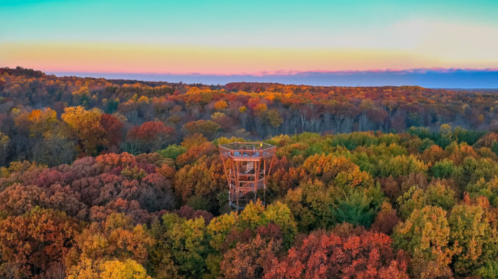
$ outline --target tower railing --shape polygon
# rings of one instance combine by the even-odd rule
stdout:
[[[258,190],[263,190],[263,202],[265,202],[266,189],[266,185],[273,163],[276,147],[266,143],[260,142],[236,142],[222,145],[219,146],[221,158],[223,162],[224,170],[229,188],[229,202],[231,207],[237,210],[242,210],[250,200],[256,201],[258,197]]]

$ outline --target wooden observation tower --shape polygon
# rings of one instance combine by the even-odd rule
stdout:
[[[258,190],[262,190],[263,195],[262,199],[265,203],[266,187],[267,180],[271,170],[276,149],[276,147],[262,142],[235,142],[227,144],[220,145],[219,148],[222,161],[229,188],[229,203],[232,208],[236,210],[242,210],[251,200],[255,201],[258,197]]]

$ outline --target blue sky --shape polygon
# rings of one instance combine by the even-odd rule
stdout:
[[[428,68],[462,68],[475,69],[498,68],[498,0],[384,1],[354,0],[347,1],[293,0],[214,1],[210,0],[152,1],[94,1],[24,0],[10,1],[0,0],[0,66],[25,66],[51,72],[114,73],[152,73],[186,75],[197,73],[208,75],[267,75],[284,72],[317,72]]]

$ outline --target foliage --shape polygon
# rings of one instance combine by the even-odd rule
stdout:
[[[235,83],[213,86],[52,76],[31,70],[0,68],[0,278],[267,278],[376,278],[497,277],[498,181],[498,136],[496,132],[496,94],[410,87],[332,87],[251,83]],[[249,204],[242,212],[232,212],[227,205],[228,194],[223,165],[218,152],[219,144],[247,141],[261,141],[278,146],[267,184],[265,200]]]
[[[147,274],[145,269],[143,266],[132,260],[128,259],[124,261],[112,260],[101,262],[94,262],[90,259],[86,259],[79,264],[77,268],[72,269],[68,277],[70,279],[100,279],[98,278],[107,279],[152,279]]]
[[[175,159],[180,155],[186,152],[188,150],[185,147],[174,144],[173,145],[169,145],[167,148],[160,150],[157,151],[158,154],[165,158],[170,158]]]
[[[426,206],[421,209],[415,209],[406,222],[401,222],[395,229],[393,237],[395,247],[403,249],[411,254],[413,258],[413,275],[418,278],[433,278],[451,276],[451,271],[449,266],[453,252],[448,246],[450,238],[450,228],[446,216],[446,211],[437,206]]]
[[[61,263],[64,259],[65,255],[74,243],[74,238],[78,233],[79,229],[78,224],[73,218],[68,217],[63,213],[48,209],[41,209],[37,207],[21,216],[10,216],[3,220],[0,220],[0,253],[7,267],[6,275],[10,273],[13,277],[22,278],[33,276],[46,273],[53,264]]]
[[[391,239],[387,236],[383,234],[373,233],[364,233],[358,236],[352,236],[348,238],[342,238],[333,234],[327,234],[320,231],[311,234],[301,243],[290,249],[288,255],[280,261],[275,264],[271,265],[270,270],[266,272],[264,278],[335,278],[343,277],[348,278],[354,277],[361,278],[408,278],[406,271],[408,264],[402,253],[396,253],[391,246]]]
[[[481,206],[475,205],[470,205],[462,204],[454,207],[449,217],[449,222],[451,229],[450,236],[450,240],[458,249],[455,254],[453,259],[455,274],[462,276],[474,275],[478,269],[484,267],[485,262],[492,261],[496,256],[497,250],[493,246],[496,232],[492,230],[485,210]]]

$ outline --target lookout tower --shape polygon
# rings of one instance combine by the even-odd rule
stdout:
[[[266,183],[271,170],[276,149],[276,147],[272,145],[260,142],[236,142],[218,146],[223,163],[224,169],[229,188],[229,205],[236,210],[242,210],[251,200],[256,201],[258,194],[258,190],[263,190],[263,202],[266,194]]]

